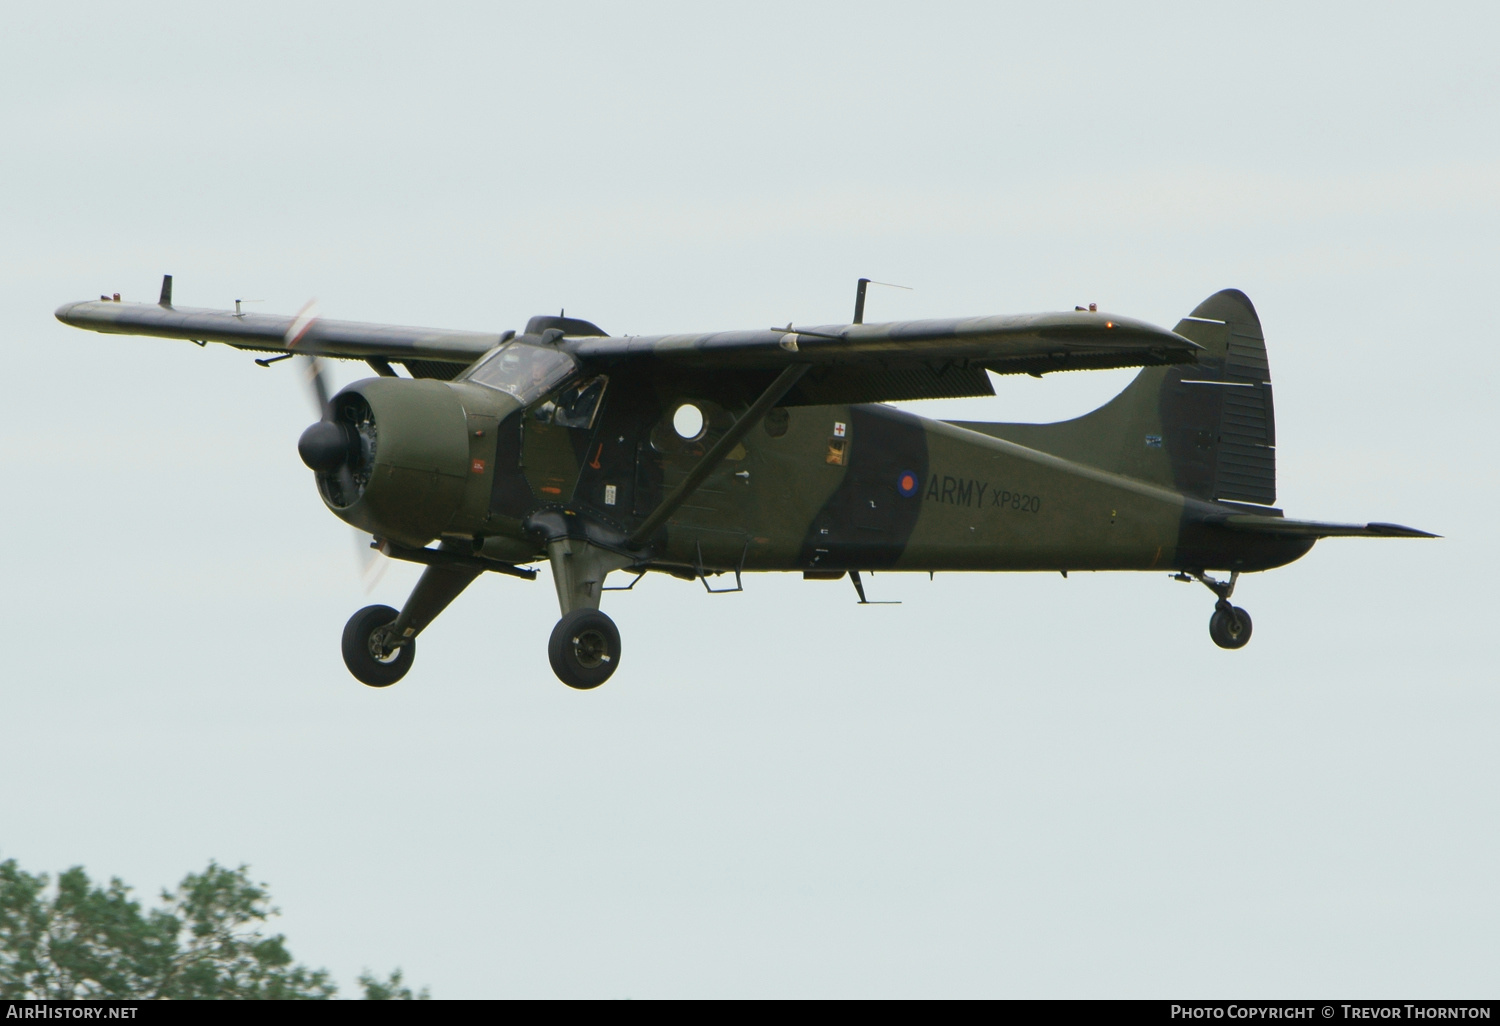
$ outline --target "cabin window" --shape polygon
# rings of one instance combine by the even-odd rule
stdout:
[[[676,408],[672,417],[672,424],[677,436],[686,441],[696,441],[704,435],[706,428],[706,424],[703,412],[700,408],[690,403],[684,403]]]
[[[512,341],[483,359],[463,379],[507,393],[526,406],[544,396],[577,373],[577,363],[571,356],[552,348],[545,348]]]
[[[599,376],[594,378],[565,387],[554,399],[555,409],[551,422],[559,426],[578,429],[588,429],[592,427],[608,382],[607,377]]]

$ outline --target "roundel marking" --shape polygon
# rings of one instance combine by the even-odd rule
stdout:
[[[917,475],[911,471],[903,471],[898,475],[897,486],[899,494],[904,497],[910,497],[917,493],[919,485]]]

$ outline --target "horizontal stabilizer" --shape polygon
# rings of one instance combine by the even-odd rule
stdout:
[[[1210,517],[1205,521],[1210,524],[1255,533],[1319,538],[1328,537],[1392,537],[1437,538],[1439,535],[1399,525],[1375,522],[1361,525],[1295,520],[1256,514],[1230,514],[1223,516]]]

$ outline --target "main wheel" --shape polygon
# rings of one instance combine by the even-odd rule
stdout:
[[[563,616],[552,631],[548,647],[549,660],[558,678],[569,687],[584,690],[595,688],[607,681],[619,664],[621,645],[618,629],[607,615],[595,609],[578,609]]]
[[[398,618],[398,611],[386,605],[372,605],[359,610],[347,622],[342,638],[342,653],[347,668],[356,679],[370,687],[388,687],[403,678],[414,661],[415,642],[411,639],[397,648],[386,650],[384,630]]]
[[[1228,609],[1216,609],[1210,620],[1209,633],[1215,644],[1224,649],[1237,649],[1246,645],[1250,639],[1252,631],[1252,622],[1250,616],[1243,608],[1235,606]]]

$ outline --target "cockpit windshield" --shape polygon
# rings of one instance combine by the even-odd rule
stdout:
[[[571,356],[558,350],[519,342],[511,342],[485,358],[464,376],[466,380],[508,393],[527,406],[550,392],[578,372],[577,363]]]

